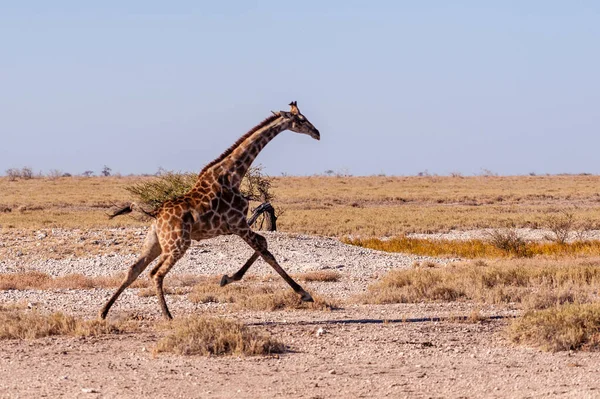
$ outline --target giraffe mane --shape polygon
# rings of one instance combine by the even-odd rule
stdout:
[[[203,168],[199,174],[201,175],[213,166],[220,162],[230,155],[235,149],[241,145],[244,140],[245,140],[258,130],[268,124],[272,122],[280,116],[278,113],[268,117],[258,124],[241,137],[218,157],[209,163]]]

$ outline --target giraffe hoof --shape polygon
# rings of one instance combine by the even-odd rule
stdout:
[[[231,281],[230,277],[224,274],[220,282],[220,286],[222,287],[230,283]]]
[[[314,301],[312,297],[308,292],[304,292],[301,296],[301,301],[306,302],[314,302]]]

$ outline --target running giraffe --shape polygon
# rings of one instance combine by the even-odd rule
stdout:
[[[267,248],[267,242],[265,238],[251,230],[247,222],[249,202],[240,191],[240,183],[259,152],[279,133],[286,130],[306,134],[315,139],[320,140],[320,133],[301,113],[294,101],[289,112],[283,111],[275,113],[249,131],[216,159],[203,168],[194,187],[186,194],[176,199],[167,201],[149,215],[155,218],[145,239],[140,256],[130,268],[124,281],[100,311],[100,318],[105,319],[109,310],[119,296],[145,269],[154,259],[159,258],[150,275],[154,282],[157,295],[163,316],[167,319],[173,319],[164,298],[163,285],[164,277],[189,248],[192,240],[202,240],[221,235],[235,234],[242,238],[255,252],[239,270],[231,277],[224,275],[221,281],[221,286],[240,280],[252,264],[261,256],[291,287],[304,301],[313,302],[312,297],[284,271]],[[133,203],[115,213],[112,217],[132,212],[135,206]]]

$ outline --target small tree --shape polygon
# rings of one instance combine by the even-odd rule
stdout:
[[[111,173],[112,169],[106,165],[105,164],[101,172],[102,176],[107,177],[111,175]]]
[[[20,177],[25,180],[28,180],[33,178],[33,171],[31,167],[24,167],[21,169],[21,173]]]
[[[28,167],[24,167],[20,169],[14,168],[7,169],[5,172],[9,179],[9,181],[14,181],[18,179],[19,178],[25,180],[32,179],[33,177],[33,172],[32,168]]]
[[[63,176],[63,172],[57,169],[51,169],[48,173],[48,175],[47,175],[50,180],[55,180]]]
[[[82,176],[86,177],[90,177],[94,175],[94,172],[90,170],[87,170],[82,173]]]
[[[560,244],[565,244],[569,240],[571,233],[574,228],[575,222],[575,217],[572,211],[567,210],[563,210],[558,214],[552,215],[548,217],[546,223],[548,228],[552,233],[552,235],[545,238]]]
[[[10,182],[11,181],[16,181],[20,176],[20,172],[19,170],[14,168],[9,168],[11,169],[7,169],[5,172]]]

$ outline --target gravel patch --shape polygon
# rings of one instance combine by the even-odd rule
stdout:
[[[384,273],[394,268],[408,268],[416,261],[430,261],[444,264],[457,259],[441,259],[430,257],[388,253],[347,245],[334,238],[282,233],[264,233],[269,243],[269,248],[284,269],[289,273],[300,273],[321,270],[335,270],[347,277],[361,277]],[[177,274],[193,274],[210,275],[231,274],[238,270],[253,253],[252,249],[237,236],[223,236],[194,243],[182,258],[177,263],[170,273]],[[16,258],[0,261],[0,273],[34,270],[44,272],[56,276],[79,273],[89,276],[106,276],[125,272],[138,256],[134,254],[107,253],[86,257],[68,257],[64,259],[31,256],[25,261]],[[248,273],[255,274],[274,273],[269,265],[260,258],[252,267]],[[144,236],[137,233],[140,248]],[[70,237],[71,242],[76,238]],[[66,235],[62,230],[61,235]],[[147,269],[152,269],[152,264]]]
[[[390,270],[410,268],[415,262],[432,262],[444,264],[457,260],[383,252],[347,245],[334,238],[282,233],[264,233],[269,243],[269,248],[284,269],[292,276],[306,272],[327,270],[339,272],[341,279],[337,282],[300,282],[303,287],[315,295],[341,301],[365,292],[370,284]],[[118,249],[114,242],[118,242],[135,249],[140,247],[145,235],[143,229],[107,229],[105,233],[91,232],[84,236],[81,231],[53,230],[45,234],[34,232],[18,241],[23,244],[23,249],[13,242],[8,249],[13,253],[19,251],[28,252],[27,256],[10,256],[0,262],[0,273],[10,273],[28,271],[40,271],[57,277],[76,273],[91,277],[110,276],[125,272],[137,258],[136,254],[109,253]],[[212,239],[195,242],[166,277],[167,286],[171,275],[215,275],[232,274],[239,269],[252,254],[252,249],[237,236],[222,236]],[[99,308],[114,293],[114,289],[97,289],[84,290],[75,289],[47,290],[0,291],[0,302],[24,302],[35,308],[46,311],[61,311],[86,317],[94,317]],[[70,255],[63,259],[47,258],[54,254],[46,251],[35,252],[38,242],[75,242],[89,240],[102,246],[104,253],[92,256],[76,257]],[[159,316],[159,308],[155,297],[141,297],[137,294],[139,289],[127,289],[116,303],[111,312],[140,312],[146,315]],[[169,306],[177,314],[204,311],[212,305],[194,304],[184,295],[168,295]],[[267,263],[260,258],[248,272],[246,276],[259,276],[284,289],[288,286]],[[145,279],[152,268],[152,263],[139,278]],[[257,282],[245,280],[236,284],[257,284]],[[130,237],[128,242],[123,237]],[[132,245],[131,240],[139,245]]]

